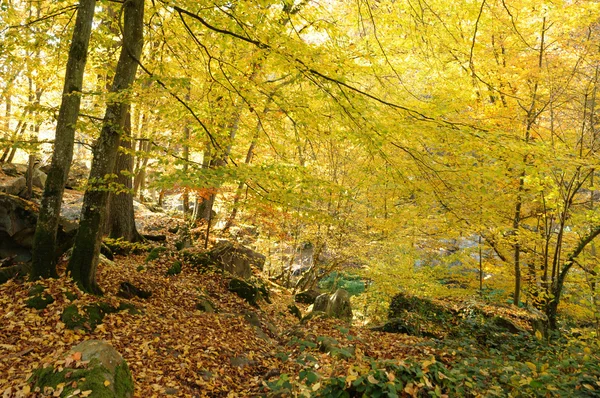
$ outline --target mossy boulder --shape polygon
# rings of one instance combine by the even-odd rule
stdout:
[[[32,308],[39,310],[42,310],[46,308],[55,301],[53,297],[49,294],[45,293],[41,293],[31,297],[25,301],[27,307]]]
[[[262,297],[260,288],[249,282],[239,279],[235,278],[231,279],[228,285],[228,290],[237,294],[241,298],[245,300],[250,304],[255,307],[259,307],[258,300]]]
[[[216,308],[214,304],[208,299],[204,297],[201,297],[196,304],[196,309],[202,312],[210,313],[214,313],[216,312]]]
[[[167,251],[167,248],[163,246],[158,246],[153,248],[147,256],[145,260],[146,263],[153,261],[159,258],[159,257],[163,252]]]
[[[143,299],[147,299],[151,297],[152,293],[151,291],[141,289],[129,282],[125,281],[120,284],[119,291],[116,296],[127,299],[131,299],[137,297]]]
[[[248,279],[252,276],[252,267],[255,267],[262,271],[266,260],[265,256],[246,247],[233,242],[226,241],[222,241],[213,248],[209,253],[210,262],[217,265],[219,269],[226,271],[237,277]]]
[[[82,392],[91,391],[90,398],[129,398],[133,396],[134,386],[132,377],[126,362],[118,352],[109,343],[98,340],[89,340],[81,343],[71,349],[65,358],[64,368],[60,371],[51,366],[44,367],[35,371],[29,381],[34,389],[38,388],[42,393],[49,393],[53,396],[62,397],[74,396],[73,392],[79,394],[76,390]]]
[[[181,273],[182,269],[182,263],[179,261],[175,261],[169,269],[167,270],[166,275],[169,276],[177,275]]]
[[[38,284],[33,286],[29,289],[28,294],[31,297],[25,301],[26,307],[33,308],[38,310],[42,310],[46,308],[55,301],[53,297],[49,294],[44,292],[46,288],[42,284]]]
[[[72,304],[64,308],[61,318],[61,320],[68,329],[84,329],[92,332],[103,320],[106,315],[111,313],[115,313],[126,310],[132,315],[136,315],[140,313],[134,305],[121,302],[119,306],[115,307],[106,302],[100,302],[84,306],[81,313],[75,304]]]
[[[212,269],[212,265],[211,260],[209,254],[205,252],[203,253],[195,253],[190,251],[184,250],[182,254],[184,261],[199,272],[204,272]]]
[[[300,320],[302,319],[302,314],[300,310],[296,305],[292,304],[291,304],[287,306],[290,313]]]
[[[353,316],[350,300],[350,297],[347,291],[343,289],[337,289],[333,295],[323,294],[317,297],[312,308],[314,312],[325,312],[328,316],[345,320],[351,321]]]

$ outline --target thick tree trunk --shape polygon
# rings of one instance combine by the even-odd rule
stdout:
[[[35,279],[39,278],[56,276],[56,259],[55,254],[56,238],[64,188],[72,160],[75,129],[80,107],[83,78],[96,0],[81,0],[79,6],[65,73],[65,81],[61,105],[57,122],[56,134],[52,161],[48,174],[34,238],[31,276]]]
[[[114,102],[108,104],[101,133],[93,149],[93,159],[88,188],[85,193],[79,229],[76,238],[72,256],[68,267],[73,278],[83,290],[96,294],[102,294],[95,279],[101,243],[103,219],[108,199],[108,189],[109,182],[105,180],[105,176],[112,173],[115,166],[120,139],[120,135],[125,122],[128,106],[125,102]],[[134,80],[143,44],[143,28],[144,0],[130,0],[124,3],[124,24],[123,45],[118,62],[114,79],[111,89],[112,93],[122,93],[130,88]]]
[[[124,136],[120,146],[126,151],[119,151],[114,172],[117,176],[117,181],[118,191],[109,193],[109,203],[107,211],[106,233],[112,238],[122,238],[127,241],[132,242],[138,242],[143,240],[143,238],[136,229],[134,213],[132,183],[133,161],[133,157],[129,151],[132,145],[131,138],[131,114],[128,109],[125,122],[124,131]]]

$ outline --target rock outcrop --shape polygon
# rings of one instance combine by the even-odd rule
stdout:
[[[219,268],[224,270],[238,277],[246,279],[252,277],[252,266],[262,270],[266,259],[264,255],[256,252],[249,248],[227,241],[223,241],[215,246],[208,254],[209,262],[214,264]]]
[[[337,289],[333,295],[323,294],[317,297],[314,303],[312,311],[316,313],[321,312],[328,316],[350,321],[351,321],[353,317],[349,293],[343,289]]]

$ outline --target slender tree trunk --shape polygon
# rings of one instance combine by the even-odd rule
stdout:
[[[136,229],[134,213],[132,184],[133,158],[129,151],[132,145],[131,136],[131,115],[128,110],[125,122],[123,138],[120,146],[126,151],[119,151],[114,172],[117,176],[117,180],[118,192],[111,192],[109,195],[109,202],[107,212],[107,229],[106,233],[112,238],[122,238],[127,241],[132,242],[138,242],[143,240],[143,238]]]
[[[189,168],[190,148],[190,140],[191,134],[190,128],[187,123],[184,128],[184,133],[183,156],[184,160],[183,169],[184,174],[187,174]],[[189,197],[189,191],[187,187],[184,187],[184,191],[182,196],[183,206],[183,213],[184,217],[188,214],[190,210]],[[188,86],[188,88],[185,99],[188,103],[190,101],[191,91],[191,82]]]
[[[4,135],[6,139],[10,138],[9,132],[10,130],[10,122],[12,115],[12,96],[8,88],[6,91],[5,116],[4,127]],[[0,158],[0,163],[4,163],[8,154],[7,148],[3,152],[2,156]]]
[[[93,149],[93,158],[89,184],[85,194],[80,223],[76,237],[72,256],[68,267],[73,278],[84,291],[98,294],[102,293],[96,282],[96,272],[101,244],[103,219],[108,199],[108,181],[104,181],[106,175],[112,173],[115,167],[122,129],[125,123],[128,107],[125,102],[112,102],[107,105],[102,131]],[[144,0],[129,0],[124,3],[124,23],[123,44],[117,66],[115,76],[110,90],[114,93],[123,93],[130,88],[134,80],[143,44],[143,30]]]
[[[32,271],[31,276],[35,279],[56,276],[56,238],[64,188],[72,160],[73,154],[75,127],[79,112],[84,71],[87,57],[87,53],[96,2],[95,0],[81,0],[79,6],[66,68],[64,89],[57,124],[53,156],[45,187],[36,228],[33,245]]]

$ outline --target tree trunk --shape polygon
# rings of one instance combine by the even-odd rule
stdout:
[[[73,278],[84,291],[98,294],[102,293],[95,280],[102,236],[101,229],[108,199],[108,191],[109,181],[105,181],[105,176],[113,172],[116,162],[121,132],[125,123],[128,107],[120,95],[118,102],[108,103],[101,133],[93,149],[93,158],[88,187],[85,193],[80,223],[76,238],[72,256],[68,267]],[[124,23],[123,44],[118,62],[114,79],[110,92],[115,93],[122,93],[130,88],[134,80],[143,44],[143,28],[144,0],[131,0],[124,3]]]
[[[72,160],[73,154],[75,127],[79,112],[84,71],[87,57],[87,53],[96,2],[95,0],[81,0],[78,10],[65,73],[65,81],[61,105],[57,122],[56,135],[52,160],[46,183],[41,205],[33,244],[31,277],[35,279],[56,276],[56,259],[55,254],[56,238],[64,188]]]
[[[10,132],[10,122],[12,115],[12,96],[9,89],[7,87],[6,94],[5,114],[4,129],[4,136],[6,139],[10,139],[9,130]],[[0,158],[0,163],[4,163],[8,154],[8,148],[9,147],[5,148],[1,157]]]
[[[557,311],[566,278],[576,259],[590,242],[591,243],[600,233],[600,225],[595,225],[585,237],[581,238],[576,247],[567,257],[567,259],[562,265],[561,270],[552,286],[552,294],[553,296],[546,307],[546,314],[548,318],[548,324],[551,330],[557,330]]]
[[[106,233],[112,238],[122,238],[127,241],[132,242],[138,242],[143,240],[143,238],[136,229],[134,213],[132,184],[133,158],[129,151],[132,145],[131,136],[131,114],[128,110],[125,122],[123,138],[120,146],[127,151],[119,151],[114,172],[117,176],[117,186],[118,192],[111,192],[109,195],[109,202],[106,214],[107,223],[106,224],[107,228]]]

